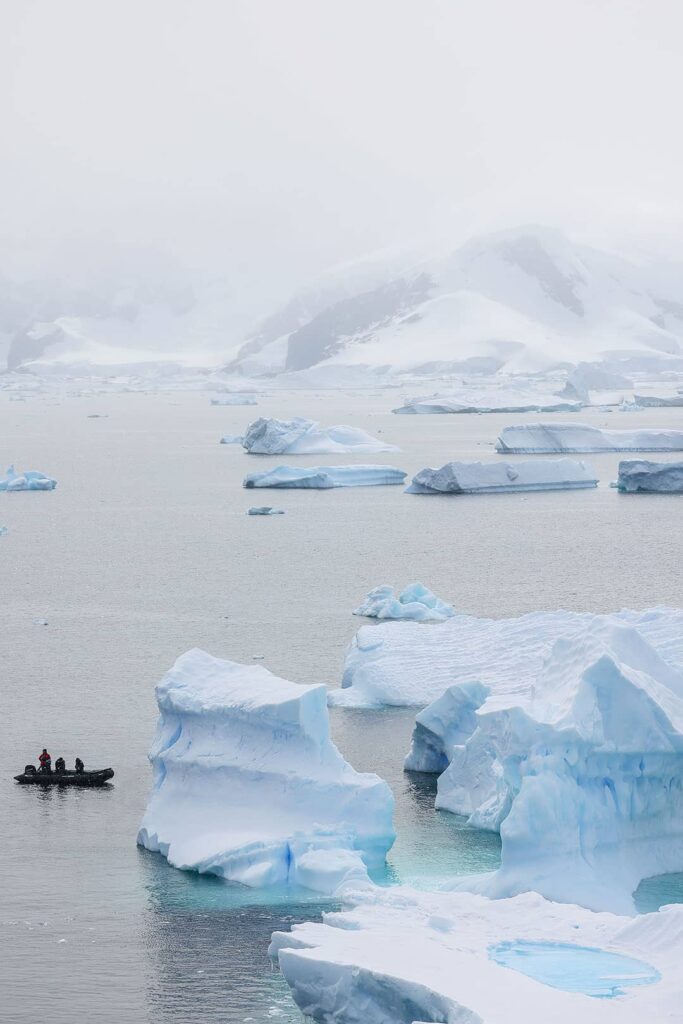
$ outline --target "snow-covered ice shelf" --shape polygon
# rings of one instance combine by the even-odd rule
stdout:
[[[16,473],[12,465],[8,469],[4,478],[0,477],[0,491],[14,492],[15,491],[39,491],[53,490],[56,486],[56,481],[39,472],[31,471],[26,471],[22,473]]]
[[[503,429],[496,445],[498,452],[518,454],[585,453],[595,452],[628,451],[658,452],[683,450],[683,431],[664,429],[620,430],[607,430],[585,424],[551,423],[536,423],[507,427]]]
[[[345,761],[330,739],[325,686],[301,686],[276,677],[260,665],[248,666],[218,659],[194,649],[181,656],[155,689],[160,716],[150,755],[154,773],[154,788],[137,837],[140,845],[163,854],[176,867],[215,875],[253,887],[297,885],[330,894],[344,884],[369,885],[367,870],[381,867],[394,838],[392,823],[393,798],[389,787],[375,775],[358,773]]]
[[[384,485],[399,485],[405,483],[406,473],[390,466],[374,465],[349,465],[345,466],[303,467],[281,466],[266,471],[251,473],[246,476],[243,483],[244,488],[288,488],[327,489],[341,487]]]
[[[397,1024],[440,1021],[456,1024],[632,1024],[678,1020],[680,1013],[680,963],[683,956],[683,906],[674,906],[634,919],[605,913],[596,914],[576,906],[549,903],[536,893],[493,901],[472,894],[424,893],[401,887],[348,896],[341,913],[325,913],[322,923],[295,924],[291,932],[275,932],[270,951],[280,966],[301,1012],[318,1022]],[[526,943],[529,955],[524,966],[510,962]],[[503,950],[507,950],[507,963],[501,963]]]
[[[629,493],[642,492],[649,492],[683,494],[683,462],[660,463],[644,460],[626,460],[619,463],[617,487],[620,491]]]
[[[438,469],[426,468],[417,473],[406,492],[413,494],[466,494],[579,489],[595,487],[598,481],[590,465],[584,462],[567,459],[546,459],[514,463],[502,462],[450,462]]]
[[[375,588],[367,594],[363,602],[353,613],[353,615],[395,620],[410,619],[417,621],[443,621],[454,614],[453,608],[441,600],[428,589],[418,582],[408,586],[396,596],[391,586],[383,585]]]
[[[362,429],[344,425],[321,428],[319,423],[305,418],[297,417],[288,421],[269,418],[260,418],[249,425],[242,443],[246,451],[252,454],[332,454],[373,453],[387,451],[398,451],[396,447],[380,441]]]

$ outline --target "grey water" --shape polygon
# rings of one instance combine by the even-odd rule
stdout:
[[[312,894],[254,892],[177,871],[134,844],[150,783],[146,754],[156,718],[153,686],[180,653],[194,646],[246,663],[258,655],[269,669],[291,680],[339,685],[346,647],[360,621],[350,614],[371,586],[421,581],[463,612],[501,617],[557,607],[594,611],[680,603],[683,498],[618,494],[608,487],[619,459],[605,454],[591,459],[602,481],[598,490],[460,498],[407,496],[400,487],[277,493],[283,517],[247,517],[254,496],[240,487],[246,471],[287,460],[247,456],[239,447],[218,445],[222,433],[240,433],[255,415],[302,416],[363,427],[403,449],[371,458],[413,472],[455,458],[490,458],[501,426],[542,417],[482,416],[394,417],[389,410],[403,399],[397,391],[344,394],[271,392],[254,408],[210,407],[208,393],[126,394],[12,402],[0,394],[0,463],[44,471],[59,480],[55,493],[0,494],[0,523],[10,531],[0,539],[2,714],[0,720],[0,1015],[18,1024],[46,1015],[56,1024],[88,1019],[106,1024],[301,1021],[279,974],[272,972],[265,953],[272,931],[318,915],[324,907]],[[434,779],[402,773],[414,711],[338,711],[331,716],[334,739],[356,769],[378,771],[395,790],[397,838],[385,880],[432,886],[446,877],[496,867],[498,838],[466,829],[462,821],[433,808]],[[54,755],[116,769],[113,787],[102,791],[34,792],[11,779],[46,744]],[[631,415],[586,412],[582,420],[604,425],[683,427],[683,409],[654,409]],[[683,881],[670,877],[641,885],[642,910],[682,896]],[[369,459],[296,457],[300,464],[365,462]]]

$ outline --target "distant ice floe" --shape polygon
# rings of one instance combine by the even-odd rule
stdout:
[[[643,460],[626,460],[619,463],[617,487],[620,491],[629,493],[642,492],[649,492],[679,494],[683,493],[683,462],[662,463]]]
[[[362,429],[344,425],[323,428],[315,421],[299,417],[289,421],[267,418],[261,418],[250,424],[242,443],[246,451],[252,454],[334,454],[394,451],[398,449],[377,439]]]
[[[454,615],[454,608],[434,595],[430,590],[418,582],[408,586],[395,597],[393,587],[386,585],[377,587],[370,591],[360,606],[354,610],[353,615],[385,619],[411,619],[417,621],[442,621]]]
[[[331,895],[345,885],[369,886],[368,869],[381,868],[394,838],[392,822],[393,798],[389,786],[376,775],[356,772],[344,759],[330,739],[325,685],[302,686],[277,677],[259,665],[247,666],[218,659],[196,649],[183,654],[155,689],[160,716],[150,755],[155,783],[138,835],[138,844],[163,854],[174,867],[212,874],[250,887],[301,886]]]
[[[413,494],[469,494],[590,488],[597,486],[598,480],[590,465],[582,461],[560,459],[556,460],[541,460],[513,463],[450,462],[438,469],[423,468],[414,478],[405,492]]]
[[[655,429],[629,430],[609,430],[583,424],[551,423],[534,423],[507,427],[503,429],[496,445],[498,452],[516,454],[584,453],[618,451],[683,451],[683,430]]]
[[[420,892],[402,886],[347,895],[341,912],[325,914],[322,922],[295,923],[289,931],[274,932],[269,953],[278,964],[302,1013],[315,1022],[410,1024],[414,1021],[447,1021],[453,1024],[577,1024],[634,1024],[677,1019],[680,1015],[680,965],[683,954],[683,906],[671,906],[639,918],[594,913],[581,907],[552,903],[533,892],[507,899],[491,900],[469,893]]]
[[[21,491],[40,491],[53,490],[56,486],[56,481],[39,472],[31,471],[26,471],[22,473],[16,473],[13,466],[10,466],[4,478],[0,478],[0,492],[4,491],[8,492]]]
[[[243,435],[223,435],[220,440],[220,444],[242,444],[244,440]]]
[[[637,406],[641,408],[672,407],[683,407],[683,394],[679,394],[672,396],[664,397],[634,394],[634,400]]]
[[[418,715],[406,769],[439,772],[436,807],[466,816],[471,826],[500,832],[502,843],[501,867],[495,873],[469,880],[466,887],[497,898],[532,889],[555,901],[576,902],[596,910],[634,912],[632,894],[642,879],[683,869],[683,671],[666,661],[638,630],[613,616],[595,616],[578,634],[557,638],[540,670],[521,679],[482,674],[481,681],[454,685]]]
[[[583,401],[570,399],[561,396],[494,390],[483,392],[468,389],[456,395],[448,396],[436,396],[407,399],[404,406],[391,410],[396,414],[406,415],[425,414],[493,413],[552,412],[569,412],[580,411],[584,405]]]
[[[228,394],[217,397],[211,398],[210,403],[213,406],[254,406],[258,404],[255,395]]]
[[[257,506],[248,508],[247,514],[251,516],[264,516],[285,514],[285,510],[269,506]]]
[[[345,466],[305,467],[280,466],[270,470],[247,474],[242,485],[246,488],[288,488],[327,489],[341,487],[384,485],[399,485],[404,483],[407,474],[391,466],[375,465],[351,465]]]
[[[9,531],[7,527],[5,526],[0,525],[0,537],[7,535]]]

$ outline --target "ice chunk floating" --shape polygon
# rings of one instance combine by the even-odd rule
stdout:
[[[513,463],[450,462],[438,469],[423,468],[413,479],[406,493],[417,494],[467,494],[590,488],[597,486],[598,481],[592,468],[585,462],[566,459],[554,460],[541,460]]]
[[[683,494],[683,462],[660,463],[643,460],[627,460],[619,463],[617,487],[620,491],[629,493],[644,492]]]
[[[408,415],[475,413],[504,413],[572,411],[580,411],[583,407],[583,402],[555,395],[500,391],[480,392],[469,390],[458,395],[415,398],[406,400],[404,406],[392,410],[395,414]]]
[[[247,666],[215,658],[198,649],[182,655],[155,689],[160,716],[150,755],[154,773],[154,787],[138,836],[138,844],[163,854],[176,867],[216,875],[252,887],[298,885],[330,894],[346,883],[368,884],[368,869],[381,868],[394,837],[392,825],[393,798],[389,787],[375,775],[358,773],[345,761],[330,739],[325,686],[301,686],[276,677],[260,665]]]
[[[380,586],[370,591],[363,602],[353,613],[354,615],[386,619],[410,619],[418,621],[443,621],[454,614],[454,609],[440,599],[420,583],[415,583],[405,588],[396,598],[393,588],[387,585]]]
[[[270,947],[303,1014],[322,1024],[445,1022],[464,1024],[651,1024],[680,1019],[680,964],[683,953],[683,905],[637,918],[593,913],[576,906],[549,903],[535,893],[494,901],[467,893],[428,893],[397,887],[346,896],[341,913],[325,913],[322,923],[295,924],[290,932],[275,932]]]
[[[496,443],[497,451],[504,453],[521,454],[580,453],[622,451],[663,452],[683,450],[683,431],[663,429],[621,430],[609,430],[583,424],[556,424],[542,423],[505,427]]]
[[[264,516],[285,514],[285,510],[269,506],[255,506],[249,508],[247,514],[251,516]]]
[[[261,418],[250,424],[242,443],[246,451],[252,454],[320,454],[369,453],[398,450],[395,446],[389,445],[377,439],[362,429],[344,425],[321,428],[318,422],[299,417],[289,421],[267,418]]]
[[[660,974],[648,964],[630,957],[596,948],[578,946],[566,943],[550,942],[506,941],[491,947],[489,956],[498,964],[510,968],[553,988],[571,992],[579,992],[597,998],[611,998],[624,994],[624,989],[632,986],[650,985],[660,980]]]
[[[246,476],[243,483],[244,488],[290,488],[327,489],[339,487],[369,486],[376,485],[399,485],[404,483],[407,474],[390,466],[374,465],[351,465],[347,466],[304,467],[280,466],[268,471],[251,473]]]
[[[242,444],[244,439],[243,435],[223,435],[220,440],[220,444]]]
[[[22,473],[16,473],[13,466],[10,466],[4,478],[0,477],[0,491],[12,492],[17,491],[40,491],[53,490],[56,486],[56,481],[39,472],[31,471],[26,471]]]
[[[256,399],[253,395],[235,394],[230,394],[211,399],[211,406],[254,406],[258,404]]]

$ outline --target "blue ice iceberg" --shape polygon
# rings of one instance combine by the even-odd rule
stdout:
[[[138,844],[163,854],[174,867],[211,874],[252,887],[301,886],[330,894],[345,885],[369,885],[368,869],[381,869],[394,837],[392,822],[393,799],[390,788],[376,775],[356,772],[344,759],[330,739],[325,685],[299,685],[274,676],[260,664],[247,666],[214,658],[199,649],[182,655],[155,689],[160,716],[150,755],[154,773],[153,790],[138,835]]]
[[[499,452],[517,454],[581,453],[620,451],[662,452],[683,450],[683,431],[666,429],[609,430],[585,424],[553,423],[533,423],[507,427],[502,430],[496,446]]]
[[[248,509],[247,514],[251,516],[264,516],[285,514],[285,510],[269,506],[255,506]]]
[[[262,417],[249,425],[242,445],[250,454],[335,454],[370,453],[399,450],[394,446],[389,445],[375,438],[364,430],[344,425],[323,428],[315,421],[299,417],[288,421]]]
[[[251,473],[246,476],[243,483],[244,487],[328,489],[339,487],[382,485],[399,485],[405,482],[406,473],[389,466],[377,465],[351,465],[347,466],[304,467],[280,466],[267,471]]]
[[[497,462],[488,463],[474,462],[450,462],[438,469],[425,468],[416,474],[406,492],[413,494],[455,494],[498,493],[588,488],[597,486],[597,479],[590,465],[582,461],[560,459],[556,460],[537,460],[517,463]]]
[[[396,598],[392,586],[384,585],[377,587],[370,591],[360,606],[354,610],[353,615],[385,619],[409,619],[417,621],[442,621],[454,615],[454,608],[437,598],[430,590],[418,582],[407,586]]]
[[[13,466],[9,466],[5,478],[0,478],[0,491],[5,491],[9,492],[18,491],[38,491],[53,490],[56,486],[56,481],[39,472],[29,471],[20,474],[16,473]]]
[[[620,491],[629,493],[644,492],[683,494],[683,462],[660,463],[644,460],[626,460],[619,463],[617,487]]]

